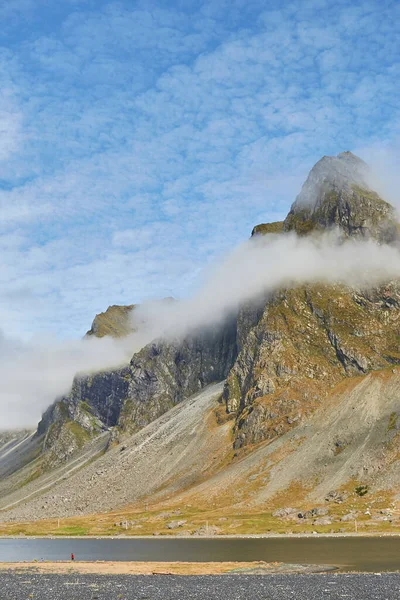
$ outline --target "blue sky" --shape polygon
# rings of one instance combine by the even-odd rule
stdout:
[[[207,266],[249,236],[254,224],[284,218],[309,169],[322,155],[354,150],[369,155],[397,145],[399,137],[399,3],[394,1],[343,1],[319,0],[294,2],[246,0],[111,2],[100,0],[8,0],[0,5],[0,309],[3,334],[24,337],[47,333],[63,337],[78,336],[88,329],[94,314],[115,303],[130,303],[163,296],[187,296],[198,286]]]

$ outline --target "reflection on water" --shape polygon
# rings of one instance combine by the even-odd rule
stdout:
[[[221,561],[250,561],[257,560],[293,563],[335,565],[346,571],[356,570],[363,571],[391,571],[400,570],[400,537],[362,537],[336,538],[322,537],[320,538],[281,538],[219,539],[105,539],[64,539],[36,539],[32,538],[12,539],[0,539],[0,562],[11,562],[41,560],[68,560],[73,551],[76,560],[89,561],[101,560],[110,561],[188,561],[192,562]]]

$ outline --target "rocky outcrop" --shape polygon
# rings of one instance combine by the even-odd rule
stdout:
[[[277,437],[295,425],[319,406],[331,388],[345,377],[363,374],[400,363],[400,351],[398,337],[400,322],[400,288],[395,282],[370,293],[357,292],[342,286],[328,286],[316,285],[281,291],[267,302],[260,317],[247,335],[235,364],[228,376],[223,395],[228,412],[236,413],[235,448]]]
[[[118,423],[121,408],[126,397],[128,388],[128,368],[112,371],[99,373],[89,376],[78,375],[74,380],[70,394],[57,400],[43,415],[37,430],[37,435],[45,435],[43,447],[46,456],[46,466],[54,466],[66,460],[97,434],[114,426]]]
[[[134,328],[132,321],[133,311],[136,305],[126,305],[128,306],[118,305],[109,306],[106,311],[95,316],[90,330],[85,335],[99,337],[109,336],[117,338],[125,336],[132,332]]]
[[[278,234],[283,232],[284,221],[280,221],[276,222],[269,223],[256,225],[253,229],[251,235],[252,237],[257,235]]]
[[[211,383],[221,381],[226,378],[237,356],[236,327],[236,319],[230,319],[215,330],[207,330],[197,335],[188,337],[182,341],[169,342],[155,341],[144,348],[132,358],[129,369],[127,395],[121,413],[119,424],[122,428],[134,431],[143,427],[169,409]]]
[[[344,236],[355,236],[375,239],[382,243],[392,243],[399,238],[398,228],[393,207],[382,199],[377,193],[370,189],[367,183],[368,173],[366,164],[350,152],[340,153],[337,157],[324,157],[314,166],[283,224],[283,231],[294,231],[300,235],[308,234],[313,231],[322,231],[336,226]]]

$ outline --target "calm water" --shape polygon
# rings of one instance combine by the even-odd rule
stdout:
[[[247,561],[260,560],[293,563],[335,565],[343,570],[378,571],[391,571],[400,570],[400,537],[364,538],[305,538],[281,539],[277,538],[261,539],[137,539],[0,539],[0,562],[11,562],[39,560],[68,560],[72,551],[75,555],[75,560],[88,561],[102,560],[109,561],[189,561],[194,562],[219,561]]]

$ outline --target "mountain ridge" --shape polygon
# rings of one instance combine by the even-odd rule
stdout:
[[[189,487],[199,485],[203,490],[212,489],[211,477],[223,478],[235,464],[270,444],[279,449],[281,439],[296,440],[296,433],[324,414],[335,390],[342,385],[351,392],[350,381],[361,377],[372,390],[376,383],[375,373],[393,372],[390,376],[396,388],[400,361],[400,282],[392,281],[374,288],[362,289],[335,284],[309,284],[276,291],[240,307],[239,312],[213,330],[204,331],[173,342],[155,340],[133,355],[129,365],[120,369],[75,378],[70,395],[57,400],[44,414],[35,437],[43,442],[43,452],[35,471],[38,487],[46,472],[61,468],[100,440],[104,440],[106,453],[116,448],[123,451],[129,441],[153,431],[173,413],[179,421],[180,407],[215,382],[225,382],[219,394],[208,407],[207,420],[224,431],[220,455],[215,466],[217,475],[209,473],[200,486],[200,473],[194,480],[184,479]],[[398,245],[398,226],[394,208],[368,187],[365,163],[347,151],[335,157],[324,157],[313,168],[284,221],[255,226],[251,235],[315,235],[334,228],[340,232],[339,239],[351,238],[372,240],[379,244]],[[124,307],[114,306],[95,318],[90,335],[123,335],[132,331],[131,311],[135,310],[135,304]],[[396,399],[391,397],[391,413],[378,403],[379,419],[388,420],[385,426],[379,425],[382,440],[375,439],[371,457],[386,444],[397,444]],[[347,485],[349,477],[373,486],[370,476],[350,470],[337,479],[337,489]],[[342,421],[337,438],[339,455],[351,444]],[[146,487],[141,497],[157,491]],[[124,501],[138,501],[139,495],[128,497]],[[27,479],[33,477],[27,466],[24,472]],[[22,506],[13,515],[26,515]],[[269,488],[281,493],[281,484]],[[177,494],[183,485],[183,479],[176,489]],[[355,435],[361,444],[355,423]],[[292,477],[286,485],[295,485]],[[159,481],[162,490],[167,483]],[[134,463],[130,472],[134,477]],[[228,486],[235,497],[235,489]]]
[[[301,326],[308,309],[315,326],[314,333],[320,332],[319,353],[331,356],[324,373],[344,369],[333,378],[334,382],[346,373],[345,361],[357,371],[367,372],[371,368],[385,367],[389,361],[383,360],[368,364],[367,353],[358,352],[353,348],[362,346],[360,335],[354,345],[348,331],[339,333],[326,322],[333,304],[326,310],[323,298],[329,295],[329,288],[321,288],[312,301],[319,307],[310,309],[312,286],[272,293],[262,307],[251,303],[242,308],[229,325],[221,324],[218,334],[195,335],[176,343],[152,342],[135,354],[127,367],[109,372],[76,378],[69,396],[49,408],[37,430],[46,434],[45,449],[51,449],[63,433],[63,421],[74,421],[79,446],[83,440],[111,427],[117,427],[114,433],[118,438],[119,430],[136,431],[191,394],[198,392],[204,385],[227,378],[223,396],[228,414],[237,414],[235,443],[237,448],[243,445],[240,440],[248,424],[255,420],[257,431],[248,436],[252,444],[260,440],[261,420],[275,422],[281,432],[287,429],[281,421],[283,417],[294,425],[299,418],[297,393],[289,392],[284,384],[277,419],[268,417],[271,413],[260,409],[260,398],[265,397],[273,404],[277,399],[277,390],[286,379],[300,381],[291,370],[284,360],[297,361],[298,341],[290,351],[288,342],[293,331],[286,333],[286,349],[270,350],[280,345],[286,327],[283,323],[302,306],[306,313],[299,320]],[[335,156],[324,156],[312,169],[284,221],[256,226],[251,235],[294,232],[303,235],[336,227],[346,236],[373,238],[380,243],[396,243],[397,229],[393,235],[391,228],[395,214],[393,208],[367,186],[368,167],[364,162],[349,151]],[[93,320],[92,335],[125,335],[132,330],[135,305],[110,307]],[[363,306],[375,306],[360,289],[358,301],[348,296],[351,292],[343,287],[333,286],[333,296],[346,298],[346,309],[354,322],[371,316],[371,312],[362,314]],[[68,457],[75,451],[70,427],[61,446],[69,446]],[[269,358],[257,359],[252,355],[267,343]],[[281,353],[273,375],[264,364],[273,364],[272,354]],[[398,306],[397,289],[390,289],[392,306]],[[276,311],[275,323],[266,329],[262,319],[271,321],[272,311]],[[47,433],[54,422],[59,425],[51,437]],[[311,360],[306,369],[315,371],[315,360]],[[213,365],[220,365],[222,360],[223,368],[215,370]],[[311,407],[309,400],[299,403]],[[56,454],[62,454],[62,449],[56,448]],[[258,370],[261,376],[253,375]]]

